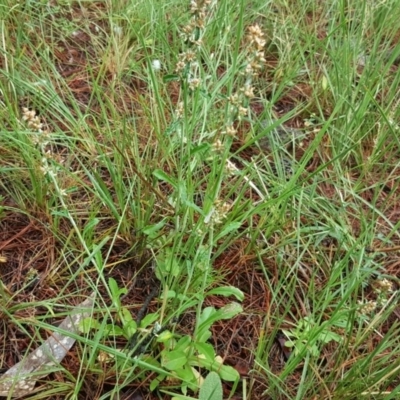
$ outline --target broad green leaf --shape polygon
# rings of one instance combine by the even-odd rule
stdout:
[[[210,371],[214,371],[218,373],[221,378],[226,381],[231,381],[231,382],[239,380],[240,376],[238,371],[232,367],[226,366],[222,364],[216,360],[209,360],[204,358],[200,358],[192,356],[189,360],[189,365],[197,365],[201,367],[205,368]]]
[[[137,325],[135,321],[133,320],[131,320],[129,321],[123,325],[123,329],[125,333],[125,335],[123,335],[127,338],[130,338],[136,333],[137,329]]]
[[[328,87],[328,80],[326,76],[324,75],[323,74],[321,82],[321,86],[324,92]]]
[[[321,341],[324,343],[328,343],[333,340],[334,341],[338,342],[342,341],[342,337],[338,334],[334,332],[329,331],[322,334],[321,335]]]
[[[158,179],[162,181],[164,181],[170,184],[176,189],[178,186],[178,185],[175,179],[170,176],[163,171],[159,169],[157,169],[153,171],[153,175]]]
[[[198,381],[197,380],[190,367],[188,368],[184,368],[179,368],[175,370],[174,371],[177,376],[183,381],[187,384],[188,383],[195,383]]]
[[[191,337],[187,335],[185,335],[179,339],[175,346],[175,350],[177,350],[186,351],[190,345],[192,341]]]
[[[150,390],[150,391],[154,391],[165,378],[168,375],[164,374],[159,374],[155,379],[151,381],[149,386]]]
[[[207,342],[210,338],[212,335],[210,330],[209,329],[209,325],[205,325],[207,326],[204,326],[200,329],[198,331],[196,335],[196,341],[201,342]]]
[[[172,332],[167,330],[168,331],[163,331],[157,338],[157,342],[162,343],[164,343],[168,341],[173,337],[173,333]]]
[[[223,393],[221,380],[219,376],[216,372],[210,372],[205,379],[200,389],[199,394],[199,400],[223,400]]]
[[[166,224],[166,220],[164,217],[164,219],[156,224],[145,226],[142,230],[143,233],[151,238],[156,236],[159,232],[165,225]]]
[[[120,318],[122,323],[125,324],[133,320],[132,314],[131,313],[126,307],[122,307],[120,311]]]
[[[199,320],[199,324],[203,324],[205,322],[209,319],[212,318],[210,317],[216,313],[216,311],[214,307],[207,307],[205,308],[204,308],[200,316]]]
[[[231,382],[238,381],[240,378],[239,372],[234,368],[230,366],[222,365],[215,371],[218,373],[222,380],[228,381]]]
[[[143,318],[140,324],[140,327],[143,328],[147,328],[147,327],[158,319],[158,314],[156,313],[149,313]]]
[[[172,350],[174,351],[165,352],[163,355],[163,359],[162,363],[163,367],[169,370],[174,371],[178,369],[183,367],[187,362],[187,358],[185,353],[181,351],[177,350]]]
[[[108,284],[109,288],[111,292],[113,302],[117,302],[119,299],[119,289],[117,283],[114,278],[110,278]]]
[[[210,344],[202,342],[198,343],[196,343],[194,344],[195,348],[198,352],[200,354],[204,356],[211,361],[215,359],[215,352],[214,347]]]
[[[239,289],[232,286],[224,286],[226,287],[221,287],[210,290],[207,294],[208,295],[221,295],[225,297],[228,297],[232,295],[236,297],[239,301],[243,301],[244,299],[244,293]]]
[[[181,266],[178,260],[174,258],[167,264],[166,265],[166,271],[171,275],[174,277],[178,277],[181,270]]]
[[[231,303],[226,305],[217,311],[217,316],[221,319],[229,319],[234,317],[244,311],[241,305],[235,302]]]
[[[291,331],[284,329],[282,329],[283,334],[288,338],[297,338],[297,335],[295,334]]]
[[[125,333],[123,329],[120,327],[115,325],[109,324],[105,326],[105,331],[108,336],[120,336],[125,337]]]
[[[222,319],[228,319],[232,318],[243,311],[242,307],[237,303],[233,302],[216,311],[213,307],[208,307],[204,309],[202,314],[200,318],[201,323],[199,327],[199,331],[204,330],[202,329],[207,329],[215,322]],[[203,340],[198,340],[201,341]]]
[[[167,126],[164,132],[164,136],[169,136],[173,134],[178,131],[181,127],[181,123],[180,120],[175,120]]]
[[[83,333],[87,334],[88,333],[93,329],[95,329],[97,330],[101,328],[101,324],[95,319],[91,317],[87,317],[89,318],[85,318],[79,322],[79,330]]]
[[[157,259],[156,274],[157,272],[162,276],[171,275],[177,277],[182,269],[182,264],[175,254],[172,250],[167,248],[164,253],[159,255]]]
[[[231,222],[223,228],[221,232],[216,236],[215,241],[217,241],[221,239],[221,238],[225,236],[229,233],[233,231],[235,231],[243,224],[240,222]]]
[[[119,288],[117,283],[114,278],[110,278],[108,282],[108,285],[111,292],[112,298],[112,300],[115,306],[119,309],[120,307],[120,296],[123,294],[127,293],[127,289],[125,288]]]
[[[168,299],[175,299],[176,297],[177,296],[175,291],[170,289],[168,289],[167,293],[162,293],[160,296],[161,299],[167,298]]]
[[[202,312],[199,319],[199,325],[196,334],[196,341],[199,342],[205,342],[210,338],[211,334],[210,330],[209,329],[211,326],[218,318],[216,320],[214,317],[216,313],[216,311],[214,307],[206,307]]]
[[[312,356],[317,357],[321,354],[320,353],[318,346],[314,344],[310,347],[309,348],[310,352]]]

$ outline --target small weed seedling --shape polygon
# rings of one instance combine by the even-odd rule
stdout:
[[[341,342],[342,338],[339,334],[331,331],[330,327],[317,324],[312,317],[305,317],[301,319],[296,327],[290,330],[282,329],[283,332],[289,340],[285,342],[285,347],[294,348],[294,355],[305,354],[303,355],[309,354],[317,358],[320,354],[321,346],[332,341]],[[336,323],[335,326],[339,326]],[[339,327],[342,327],[341,323]]]

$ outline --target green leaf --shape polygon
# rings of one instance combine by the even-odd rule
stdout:
[[[177,189],[178,185],[175,179],[170,176],[163,171],[159,169],[157,169],[153,171],[153,175],[158,179],[162,181],[164,181],[170,184],[176,189]]]
[[[131,312],[125,307],[122,307],[120,313],[119,311],[119,316],[121,320],[123,329],[125,333],[125,336],[129,338],[130,337],[136,332],[137,328],[136,322],[133,320]]]
[[[183,367],[187,362],[187,358],[185,353],[181,351],[177,350],[172,350],[174,351],[170,351],[163,354],[163,361],[162,363],[163,367],[169,370],[173,371]]]
[[[163,331],[157,338],[157,342],[162,343],[164,343],[168,341],[173,337],[173,333],[171,331],[165,330],[167,331]]]
[[[125,337],[125,333],[123,329],[120,327],[115,325],[109,324],[105,326],[105,331],[107,334],[107,336],[120,336]]]
[[[208,151],[211,147],[212,146],[208,143],[203,143],[199,145],[195,145],[190,148],[191,157],[192,156],[199,152]]]
[[[209,325],[207,325],[198,330],[198,332],[196,336],[196,340],[199,342],[206,342],[212,335],[210,330],[209,329]]]
[[[117,220],[120,221],[120,216],[118,211],[116,207],[116,204],[106,184],[99,173],[91,171],[84,167],[84,168],[92,183],[95,189],[96,193],[98,193],[99,197],[102,201],[109,209]]]
[[[215,241],[217,241],[228,234],[233,231],[235,231],[243,224],[240,222],[231,222],[223,228],[221,232],[216,236]]]
[[[51,214],[53,216],[57,216],[61,217],[68,218],[70,214],[69,213],[67,210],[61,210],[59,211],[55,210],[57,211],[52,211]]]
[[[232,318],[243,311],[242,307],[237,303],[233,302],[216,311],[214,307],[206,307],[200,316],[199,321],[200,322],[197,330],[196,341],[199,342],[206,342],[209,338],[211,334],[209,331],[209,329],[213,323],[219,320],[224,319],[228,319]]]
[[[125,333],[125,335],[123,335],[127,338],[130,338],[136,333],[137,329],[137,325],[135,321],[134,320],[130,320],[132,321],[129,321],[123,325],[123,329]]]
[[[190,367],[188,368],[184,366],[184,368],[181,368],[174,370],[175,374],[183,381],[188,384],[189,383],[197,383],[197,380],[191,368]]]
[[[185,335],[179,339],[175,346],[175,350],[177,350],[186,351],[190,345],[192,341],[191,337],[187,335]]]
[[[127,289],[125,288],[119,288],[117,283],[114,278],[110,278],[108,282],[108,285],[111,293],[112,299],[113,302],[115,307],[119,310],[121,306],[120,300],[120,296],[123,294],[127,293]]]
[[[95,329],[97,330],[101,328],[101,324],[95,319],[91,317],[87,317],[89,318],[85,318],[79,322],[79,330],[83,333],[87,334],[88,333],[93,329]]]
[[[145,226],[142,230],[143,233],[151,238],[156,237],[161,229],[165,226],[166,222],[166,218],[164,218],[164,219],[156,224]]]
[[[213,361],[215,358],[215,352],[214,348],[211,344],[205,343],[195,343],[194,345],[199,354],[204,356],[211,361]]]
[[[210,372],[205,379],[200,389],[199,394],[199,400],[223,400],[223,393],[221,380],[218,374],[214,372]]]
[[[199,319],[199,325],[197,330],[196,339],[197,342],[205,342],[210,338],[211,334],[210,330],[209,329],[211,326],[217,319],[214,318],[216,311],[214,307],[206,307],[202,312]]]
[[[291,331],[284,329],[282,329],[283,334],[288,338],[297,338],[298,336],[298,335]]]
[[[328,80],[326,76],[324,75],[323,74],[321,81],[321,86],[323,91],[325,91],[328,87]]]
[[[234,368],[230,366],[222,365],[221,365],[214,371],[218,373],[222,380],[233,382],[238,381],[240,378],[239,372]]]
[[[222,380],[233,382],[239,380],[240,376],[238,371],[232,367],[224,365],[215,360],[210,361],[210,360],[193,356],[189,360],[189,364],[205,368],[210,371],[214,371],[218,373]]]
[[[179,75],[175,74],[168,74],[163,76],[163,82],[165,83],[173,81],[179,81],[180,79]]]
[[[173,275],[171,276],[177,277],[182,269],[182,264],[175,254],[171,249],[165,249],[165,254],[160,254],[157,260],[157,268],[161,273],[162,276],[169,275]]]
[[[186,200],[185,199],[184,203],[189,209],[193,209],[194,210],[199,214],[203,216],[204,216],[204,214],[203,210],[194,203],[192,201]]]
[[[166,298],[167,299],[175,299],[177,295],[175,291],[170,289],[169,288],[166,294],[165,293],[161,294],[160,298],[162,299]]]
[[[89,220],[89,221],[85,226],[83,231],[83,235],[84,237],[101,221],[97,218],[93,218]]]
[[[147,328],[147,327],[158,319],[158,314],[156,313],[149,313],[143,318],[140,324],[140,327],[143,328]]]
[[[321,333],[321,338],[320,338],[323,343],[328,343],[333,340],[333,341],[340,342],[342,341],[342,337],[338,334],[334,332],[329,331],[322,334]]]
[[[225,319],[230,319],[234,317],[243,311],[243,309],[241,305],[235,302],[233,302],[226,305],[218,310],[212,315],[207,322],[213,321],[212,322],[212,323],[218,320]]]
[[[213,316],[216,312],[215,308],[213,307],[207,307],[205,308],[204,308],[201,314],[199,319],[199,323],[200,325],[203,324]]]
[[[132,314],[131,313],[126,307],[122,307],[120,311],[120,317],[122,324],[125,324],[133,320]]]
[[[166,268],[165,269],[167,272],[168,273],[174,277],[178,277],[181,270],[181,266],[179,262],[176,258],[174,258],[170,260],[167,260]]]
[[[226,287],[221,287],[210,290],[207,294],[208,295],[221,295],[225,297],[228,297],[232,295],[236,297],[239,301],[243,301],[244,299],[244,293],[239,289],[232,286],[224,286]]]
[[[154,391],[165,378],[168,375],[164,374],[159,374],[155,379],[151,381],[150,386],[149,384],[150,391]]]
[[[163,136],[169,136],[175,133],[179,129],[180,129],[181,124],[180,120],[176,120],[167,126],[163,134],[165,135]]]

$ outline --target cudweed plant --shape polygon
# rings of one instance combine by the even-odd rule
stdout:
[[[343,310],[341,317],[333,322],[327,321],[323,323],[317,323],[312,316],[308,316],[301,319],[293,329],[286,330],[282,330],[288,339],[285,343],[285,347],[293,348],[295,356],[302,354],[305,356],[308,354],[314,357],[319,357],[322,346],[330,342],[334,341],[338,343],[342,343],[344,337],[335,331],[346,331],[348,328],[348,324],[350,317],[350,310]],[[393,284],[387,278],[375,280],[370,284],[377,299],[363,302],[358,301],[358,310],[357,315],[359,322],[368,324],[371,320],[371,317],[388,304],[393,290]]]
[[[342,337],[333,331],[330,326],[317,324],[312,317],[305,317],[297,323],[296,327],[290,330],[282,330],[283,332],[289,340],[285,342],[285,346],[294,349],[294,355],[305,354],[303,355],[309,354],[314,357],[320,356],[321,346],[332,341],[340,343],[342,341]],[[335,323],[337,327],[343,328],[343,323]]]
[[[232,303],[218,310],[213,307],[206,307],[201,314],[195,336],[186,335],[180,336],[168,329],[160,329],[161,324],[156,321],[160,318],[159,313],[151,313],[147,315],[137,324],[128,309],[121,305],[121,296],[126,293],[126,288],[119,288],[115,280],[111,278],[109,282],[109,287],[118,323],[106,324],[105,328],[96,318],[90,317],[81,321],[80,328],[82,332],[88,334],[93,330],[101,332],[104,338],[113,337],[123,337],[129,341],[138,331],[143,337],[142,341],[149,347],[144,347],[138,352],[127,349],[127,355],[131,354],[133,358],[142,356],[148,364],[165,370],[164,374],[159,374],[150,384],[151,391],[161,386],[163,382],[171,381],[172,377],[179,380],[182,392],[185,396],[188,389],[195,392],[205,384],[200,372],[204,370],[217,373],[218,379],[235,382],[239,381],[239,374],[234,368],[224,365],[222,358],[216,355],[212,345],[207,342],[211,336],[210,328],[217,320],[230,319],[243,311],[239,303]],[[235,295],[239,300],[243,300],[243,293],[234,288],[222,287],[209,291],[207,295],[216,294],[227,296]],[[193,306],[193,301],[186,296],[182,296],[183,304],[182,311]],[[158,343],[159,357],[150,355],[151,342]],[[109,361],[113,360],[102,351],[97,358],[99,362]],[[171,291],[165,296],[169,298],[175,298],[176,294]]]

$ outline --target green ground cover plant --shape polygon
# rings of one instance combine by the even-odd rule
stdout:
[[[30,399],[173,399],[396,399],[399,395],[399,225],[400,139],[399,118],[400,10],[396,0],[300,1],[201,0],[25,1],[4,0],[0,8],[0,362],[3,373],[22,360],[37,357],[38,349],[57,333],[76,342],[63,359],[56,359],[45,375],[36,367],[31,386],[28,375],[9,386],[0,375],[0,396],[17,397],[19,388],[27,384]],[[81,318],[75,307],[87,299],[94,301],[89,317]],[[74,329],[65,329],[72,314],[78,321]]]

